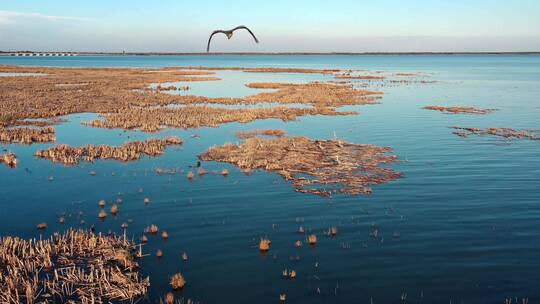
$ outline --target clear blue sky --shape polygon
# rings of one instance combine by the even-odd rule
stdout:
[[[208,35],[213,29],[222,28],[226,29],[242,24],[250,26],[262,41],[256,46],[245,33],[239,33],[228,42],[224,36],[216,37],[212,49],[216,51],[245,51],[252,52],[275,51],[349,51],[353,52],[372,51],[540,51],[540,0],[491,1],[485,0],[468,1],[460,0],[333,0],[218,1],[204,0],[185,1],[159,0],[103,0],[81,1],[53,0],[0,0],[0,50],[17,50],[24,49],[41,50],[104,51],[162,51],[195,52],[204,51]]]

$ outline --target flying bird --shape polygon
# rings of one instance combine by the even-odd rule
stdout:
[[[259,41],[251,30],[245,26],[241,25],[242,26],[237,26],[237,27],[231,30],[217,30],[213,31],[209,38],[207,46],[207,51],[208,53],[210,49],[210,45],[212,38],[215,34],[222,33],[226,35],[228,39],[231,39],[233,35],[233,32],[240,29],[244,29],[248,31],[254,39],[256,43],[259,43]]]

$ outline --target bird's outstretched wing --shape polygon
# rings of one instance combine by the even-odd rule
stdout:
[[[222,30],[216,30],[212,32],[209,38],[207,46],[207,52],[209,52],[210,48],[210,44],[213,36],[218,33],[222,33],[224,34],[226,33]]]
[[[232,30],[233,32],[239,29],[244,29],[248,31],[254,39],[256,43],[259,43],[259,41],[254,34],[248,27],[241,25],[242,26],[238,26]]]

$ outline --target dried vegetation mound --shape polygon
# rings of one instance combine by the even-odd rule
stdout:
[[[392,148],[358,144],[352,144],[337,140],[314,140],[304,137],[282,137],[274,139],[265,139],[256,137],[246,139],[244,143],[238,145],[230,144],[211,148],[206,152],[198,157],[202,160],[226,162],[234,164],[244,170],[262,169],[276,172],[285,179],[291,182],[296,192],[309,193],[325,196],[330,196],[334,193],[342,193],[355,195],[371,193],[371,185],[385,183],[399,178],[401,174],[389,168],[380,167],[384,164],[389,164],[397,161],[397,156],[387,154]]]
[[[260,136],[262,135],[267,136],[271,136],[280,137],[285,136],[286,132],[284,130],[278,129],[260,129],[262,130],[241,131],[237,132],[236,135],[238,138],[245,139]]]
[[[163,117],[153,118],[146,127],[144,122],[135,122],[131,123],[142,130],[157,130],[163,126],[190,128],[200,126],[214,126],[221,123],[237,121],[242,122],[251,121],[249,117],[256,119],[268,117],[288,120],[300,115],[328,114],[341,106],[371,104],[376,103],[381,97],[382,92],[357,89],[349,84],[341,84],[316,82],[303,84],[281,83],[251,83],[247,87],[265,89],[275,89],[271,92],[263,92],[240,98],[213,98],[202,96],[172,95],[166,92],[178,88],[174,86],[162,86],[161,84],[178,82],[219,80],[207,71],[183,70],[176,68],[150,69],[124,68],[59,68],[0,66],[0,72],[35,73],[47,74],[41,77],[8,77],[0,82],[0,127],[33,124],[49,124],[49,121],[32,122],[26,119],[45,118],[52,118],[68,114],[86,112],[109,114],[113,117],[121,117],[125,120],[134,115],[141,115],[135,109],[145,109],[147,113],[156,114]],[[243,109],[229,109],[218,118],[201,116],[215,115],[215,111],[202,108],[194,109],[180,110],[181,114],[194,112],[198,116],[185,123],[180,123],[170,116],[178,113],[167,109],[151,110],[165,105],[238,104],[253,104],[268,102],[284,104],[300,103],[313,106],[318,109],[303,110],[269,109],[247,111]],[[237,68],[244,72],[294,73],[305,73],[336,74],[339,70],[326,70],[266,68],[249,69]],[[235,70],[235,68],[224,68],[224,70]],[[99,122],[91,125],[102,126]],[[160,125],[155,124],[160,121],[165,121]]]
[[[116,112],[133,105],[146,106],[169,104],[173,103],[178,97],[173,95],[157,93],[150,89],[150,85],[158,83],[220,80],[216,77],[200,75],[208,72],[161,69],[162,73],[148,73],[149,69],[127,68],[60,68],[0,66],[0,73],[40,73],[48,75],[39,77],[4,77],[0,83],[0,126],[13,125],[22,119],[31,118],[49,118],[68,114],[85,112],[102,113]]]
[[[354,112],[339,112],[332,108],[300,108],[278,107],[246,109],[235,109],[219,108],[203,106],[188,106],[179,108],[137,108],[127,109],[119,113],[105,114],[103,119],[99,119],[86,123],[93,127],[110,128],[137,129],[148,132],[154,132],[166,127],[182,128],[215,127],[225,123],[235,122],[246,123],[259,119],[266,119],[273,118],[285,121],[295,120],[297,117],[307,115],[346,115],[357,114]]]
[[[0,128],[0,142],[9,143],[16,143],[31,144],[37,142],[43,143],[44,142],[53,142],[56,140],[55,131],[54,127],[46,127],[44,128]]]
[[[69,165],[76,165],[82,159],[88,162],[92,162],[98,159],[109,159],[123,161],[132,161],[140,159],[142,155],[155,156],[161,155],[167,145],[177,145],[182,144],[182,140],[177,137],[170,137],[166,139],[152,139],[144,141],[140,141],[130,142],[122,146],[117,147],[105,145],[88,145],[81,147],[71,147],[67,145],[61,145],[45,150],[40,150],[36,152],[36,157],[47,159],[57,163],[63,163]]]
[[[517,130],[509,128],[470,128],[464,127],[454,126],[450,128],[456,129],[453,133],[461,137],[467,137],[471,135],[484,135],[491,136],[500,137],[508,139],[519,139],[540,140],[540,130]]]
[[[45,240],[26,240],[15,237],[4,237],[0,239],[0,302],[5,303],[99,303],[131,301],[147,294],[150,283],[148,278],[142,279],[136,270],[138,265],[133,260],[131,251],[133,244],[126,242],[121,238],[98,235],[84,231],[69,230],[63,234],[56,234]]]
[[[0,164],[3,163],[8,166],[12,168],[15,168],[17,165],[18,161],[16,155],[13,153],[8,153],[6,154],[0,154]]]
[[[493,112],[497,110],[495,109],[481,109],[473,107],[465,107],[461,106],[457,107],[432,106],[431,106],[427,106],[422,109],[439,111],[441,112],[453,114],[488,114]]]

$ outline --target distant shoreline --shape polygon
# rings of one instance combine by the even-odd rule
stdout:
[[[399,56],[404,55],[408,56],[423,55],[474,55],[540,55],[540,51],[532,52],[361,52],[363,53],[355,52],[221,52],[217,53],[193,52],[127,52],[72,52],[50,51],[15,51],[11,52],[5,51],[0,51],[0,56],[11,56],[18,57],[12,54],[29,54],[25,56],[18,55],[20,57],[45,57],[43,56],[31,56],[30,54],[73,54],[79,56]]]

